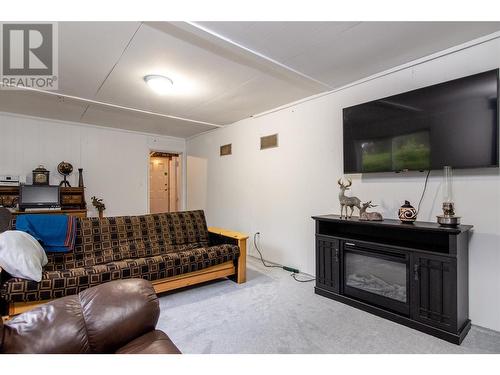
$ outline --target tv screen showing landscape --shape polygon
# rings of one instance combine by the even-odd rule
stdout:
[[[498,69],[482,73],[347,108],[343,109],[344,155],[344,173],[362,173],[395,171],[440,169],[447,165],[457,168],[474,168],[498,166]]]

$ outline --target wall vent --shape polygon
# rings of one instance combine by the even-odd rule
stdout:
[[[232,153],[232,144],[228,144],[220,146],[220,156],[224,156],[231,155]]]
[[[272,135],[264,136],[260,138],[260,148],[261,150],[271,148],[278,147],[278,134],[274,134]]]

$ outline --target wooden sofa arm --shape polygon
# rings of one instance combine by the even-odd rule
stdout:
[[[245,240],[249,238],[249,236],[245,234],[238,232],[225,229],[216,227],[208,227],[208,232],[213,233],[221,235],[225,237],[233,238],[237,240]]]
[[[208,227],[209,232],[228,239],[232,239],[239,247],[240,251],[240,255],[237,260],[236,281],[238,283],[242,283],[246,282],[246,270],[247,240],[249,237],[248,235],[234,231],[228,230],[222,228],[214,227]]]

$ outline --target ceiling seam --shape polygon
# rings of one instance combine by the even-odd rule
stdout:
[[[122,52],[107,74],[106,75],[94,94],[94,99],[96,99],[98,94],[106,81],[114,70],[115,68],[121,60],[126,51],[135,37],[135,36],[143,24],[143,22],[140,22],[140,24],[132,35]],[[88,103],[80,117],[80,120],[83,120],[84,115],[86,114],[90,106]]]
[[[230,44],[238,48],[250,53],[286,70],[302,77],[308,80],[316,83],[328,89],[333,89],[333,87],[326,83],[316,79],[289,66],[267,56],[257,51],[253,50],[222,35],[194,22],[190,21],[185,21],[185,23],[195,28],[213,36]]]
[[[225,126],[223,125],[201,121],[182,117],[178,116],[170,115],[144,110],[136,108],[124,106],[119,105],[80,97],[76,96],[69,95],[28,87],[17,85],[4,85],[9,87],[51,96],[55,96],[61,99],[67,99],[108,107],[125,110],[160,117],[189,122],[193,124],[207,125],[219,128]]]

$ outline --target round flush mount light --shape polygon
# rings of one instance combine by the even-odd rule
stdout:
[[[170,78],[160,75],[146,75],[145,77],[144,75],[144,80],[149,87],[159,95],[163,95],[171,91],[171,90],[173,86],[173,82]]]

